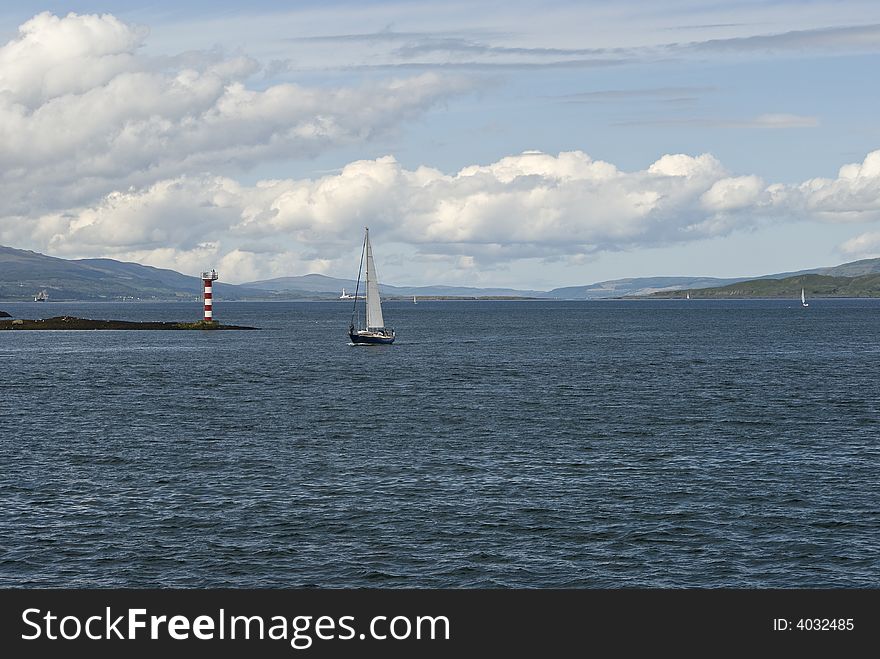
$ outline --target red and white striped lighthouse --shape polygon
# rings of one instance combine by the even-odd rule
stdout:
[[[204,322],[213,322],[212,301],[212,282],[218,279],[218,275],[214,269],[209,272],[202,272],[202,277],[204,289]]]

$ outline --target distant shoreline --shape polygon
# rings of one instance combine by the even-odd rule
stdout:
[[[23,304],[32,305],[37,304],[48,309],[50,305],[69,304],[177,304],[202,305],[202,299],[187,300],[155,298],[155,299],[119,300],[74,299],[57,299],[47,302],[35,302],[31,300],[11,299],[0,299],[0,304]],[[518,296],[416,296],[417,301],[478,301],[482,300],[515,301],[549,301],[560,300],[564,298],[549,298]],[[214,298],[217,304],[230,303],[273,303],[296,302],[349,302],[353,300],[333,297],[282,298],[267,298],[227,299]],[[413,296],[383,296],[382,301],[405,302],[412,303]]]
[[[554,298],[545,298],[522,296],[391,296],[387,297],[383,297],[383,301],[399,301],[408,302],[414,298],[419,301],[456,301],[458,300],[465,301],[469,300],[478,301],[484,300],[489,301],[495,300],[500,301],[523,301],[550,300]]]
[[[557,297],[551,298],[498,296],[436,296],[416,297],[416,303],[456,301],[469,302],[489,301],[510,302],[611,302],[674,301],[686,302],[707,301],[789,301],[800,303],[799,297],[793,296],[706,296],[692,295],[690,299],[677,295],[651,295],[592,298],[567,298]],[[26,306],[30,314],[34,305],[40,304],[40,308],[51,309],[56,313],[66,305],[123,305],[178,304],[201,308],[201,302],[157,299],[151,300],[118,301],[78,299],[39,303],[19,300],[0,300],[0,305]],[[223,304],[286,303],[344,303],[350,300],[334,298],[304,298],[300,299],[268,299],[218,300],[217,308],[221,308]],[[813,295],[807,300],[880,300],[880,295],[863,296],[831,295]],[[385,302],[412,304],[412,296],[384,298]],[[0,323],[8,319],[0,315]]]
[[[757,300],[789,300],[801,304],[800,295],[756,296],[730,295],[708,295],[704,296],[696,295],[692,292],[690,299],[680,295],[662,295],[630,296],[612,299],[625,300],[654,300],[659,301],[663,300],[682,301],[716,301]],[[808,296],[808,300],[849,299],[880,299],[880,295],[844,295],[817,294]]]

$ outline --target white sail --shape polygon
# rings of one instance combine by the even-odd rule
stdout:
[[[805,303],[805,292],[803,288],[802,289],[802,293],[801,295],[802,303]]]
[[[367,229],[365,238],[366,244],[366,271],[365,275],[366,293],[366,326],[368,329],[373,328],[384,328],[384,321],[382,313],[377,276]]]

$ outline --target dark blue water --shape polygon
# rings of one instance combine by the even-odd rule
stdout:
[[[222,303],[215,306],[220,321],[260,326],[261,332],[0,332],[0,511],[0,586],[389,587],[880,587],[880,388],[880,301],[815,300],[807,310],[795,302],[389,302],[384,311],[400,337],[394,346],[355,347],[347,345],[348,303]],[[197,304],[50,304],[0,304],[16,316],[69,315],[97,318],[180,320],[200,318]]]

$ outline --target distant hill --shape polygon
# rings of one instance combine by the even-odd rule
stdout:
[[[301,276],[292,276],[249,282],[243,285],[250,288],[279,292],[293,290],[306,292],[333,293],[340,296],[342,288],[350,289],[353,293],[356,284],[355,280],[340,279],[318,274],[308,274]]]
[[[704,297],[784,297],[790,294],[790,284],[792,280],[809,275],[819,275],[830,279],[843,278],[858,278],[880,273],[880,258],[872,258],[846,263],[836,266],[815,268],[805,270],[764,275],[759,277],[747,277],[728,280],[717,280],[717,283],[706,285],[702,281],[711,282],[711,277],[699,282],[672,286],[665,290],[628,293],[625,295],[661,297],[685,297],[685,293],[689,290],[691,298]],[[853,297],[869,297],[880,296],[880,292],[870,293],[870,280],[846,284],[842,281],[833,283],[826,281],[822,284],[816,283],[818,290],[806,294],[830,296]],[[740,287],[731,285],[742,282],[748,282],[750,286]],[[775,280],[786,282],[781,286],[776,286],[771,283]],[[831,293],[838,288],[849,292]],[[801,284],[797,284],[797,293],[799,296]],[[859,288],[864,284],[868,285],[867,289]],[[820,289],[827,292],[819,293]],[[761,285],[756,282],[766,282]],[[735,294],[731,291],[740,291]]]
[[[410,297],[414,295],[424,297],[547,297],[547,293],[543,291],[510,289],[506,288],[484,288],[438,285],[411,287],[380,284],[380,292],[386,296]],[[328,294],[328,297],[340,297],[343,287],[348,294],[353,294],[357,284],[356,280],[335,278],[318,274],[302,275],[250,282],[242,285],[251,288],[279,292],[288,292],[294,290]]]
[[[437,285],[423,286],[396,286],[384,284],[379,287],[384,297],[459,298],[535,298],[581,300],[628,297],[683,297],[688,290],[692,297],[781,297],[798,295],[802,284],[811,296],[880,296],[872,276],[880,276],[880,257],[797,272],[772,274],[757,278],[651,277],[617,279],[580,286],[561,287],[548,291]],[[50,300],[109,300],[125,298],[147,300],[198,300],[202,294],[200,278],[174,271],[104,258],[68,260],[0,245],[0,300],[30,300],[39,291],[47,289]],[[308,274],[252,282],[240,285],[217,282],[214,287],[218,298],[229,300],[265,299],[338,299],[343,289],[350,294],[354,293],[356,281],[317,274]]]
[[[801,274],[780,279],[765,278],[742,281],[725,286],[684,291],[670,291],[655,293],[650,297],[673,298],[682,298],[689,293],[691,299],[781,298],[799,299],[802,287],[807,297],[880,297],[880,272],[853,277],[832,276],[817,274]]]
[[[830,267],[823,267],[799,271],[783,273],[761,277],[762,279],[771,278],[781,279],[806,274],[816,274],[837,277],[856,277],[871,274],[880,273],[880,258],[873,258],[856,261]]]
[[[644,296],[660,291],[671,291],[689,288],[699,288],[724,285],[742,280],[738,279],[725,279],[702,277],[644,277],[604,281],[584,286],[573,286],[554,289],[543,295],[547,297],[565,299],[597,299],[628,296]]]
[[[201,295],[201,280],[197,277],[184,275],[175,271],[108,259],[89,259],[69,260],[52,257],[29,251],[0,246],[0,300],[29,300],[40,290],[47,290],[50,301],[67,300],[107,300],[129,298],[145,300],[161,299],[198,300]],[[217,282],[215,286],[216,295],[225,299],[249,299],[268,296],[265,291]]]
[[[47,290],[50,301],[69,300],[107,300],[120,299],[163,300],[199,300],[201,295],[201,282],[199,278],[170,270],[104,258],[68,260],[44,255],[36,252],[0,246],[0,300],[30,300],[38,291]],[[214,287],[217,297],[228,300],[263,299],[338,299],[344,287],[349,294],[354,292],[356,281],[311,274],[306,276],[287,277],[239,285],[217,282]],[[520,291],[512,289],[440,286],[402,287],[383,285],[379,287],[385,296],[456,297],[536,297],[544,294],[540,291]]]
[[[692,298],[697,297],[695,290],[716,289],[732,290],[729,286],[741,282],[762,280],[780,280],[807,275],[821,275],[831,277],[855,277],[880,273],[880,258],[875,258],[846,263],[836,266],[815,268],[799,271],[770,274],[757,277],[720,278],[702,277],[654,277],[619,279],[601,282],[585,286],[558,288],[548,292],[545,296],[567,299],[598,299],[614,297],[685,297],[685,292],[690,290]],[[682,295],[675,295],[676,290]],[[768,285],[767,290],[774,289]]]

